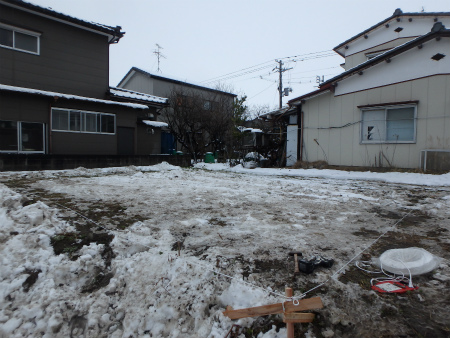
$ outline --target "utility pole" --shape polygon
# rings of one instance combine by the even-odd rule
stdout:
[[[153,54],[157,55],[157,57],[158,67],[157,72],[161,72],[160,67],[160,58],[166,58],[165,55],[162,54],[160,50],[160,49],[164,49],[158,44],[156,44],[157,48],[157,50],[154,50]]]
[[[279,72],[279,84],[278,88],[279,94],[279,107],[281,110],[282,106],[282,98],[284,95],[288,95],[288,91],[283,90],[282,83],[282,73],[288,70],[292,69],[292,67],[290,68],[283,68],[283,64],[282,60],[275,60],[278,64],[278,66],[272,70]]]

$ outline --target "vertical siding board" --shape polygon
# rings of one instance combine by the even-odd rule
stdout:
[[[427,131],[428,138],[427,139],[429,148],[434,149],[444,149],[444,143],[445,127],[443,122],[444,118],[445,104],[445,77],[433,77],[429,79],[428,94],[428,108]]]
[[[342,129],[341,138],[341,142],[342,146],[340,152],[341,150],[341,164],[351,165],[352,161],[352,156],[353,148],[352,150],[353,131],[352,127],[347,127]],[[353,102],[352,95],[345,95],[340,97],[341,103],[341,110],[344,123],[352,122],[354,118],[353,115]]]

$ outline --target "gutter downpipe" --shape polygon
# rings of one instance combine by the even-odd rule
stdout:
[[[302,105],[300,103],[300,115],[301,119],[300,134],[300,147],[298,160],[303,161],[303,141],[304,121],[304,113],[302,109]]]

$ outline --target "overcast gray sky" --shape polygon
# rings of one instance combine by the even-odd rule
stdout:
[[[110,84],[115,86],[133,65],[157,74],[156,44],[160,45],[165,58],[160,59],[161,75],[166,75],[190,82],[214,87],[217,82],[207,82],[222,77],[221,83],[231,87],[235,93],[247,95],[249,105],[267,105],[271,108],[278,108],[278,73],[272,71],[277,66],[275,60],[283,59],[284,67],[293,69],[283,73],[283,87],[291,87],[294,91],[283,102],[316,89],[316,75],[323,75],[326,80],[343,71],[338,65],[344,61],[331,50],[338,44],[392,15],[396,8],[400,8],[405,12],[420,12],[423,6],[426,12],[450,12],[450,0],[377,0],[373,1],[359,0],[284,0],[278,1],[258,0],[27,0],[33,3],[82,19],[112,26],[121,26],[126,33],[117,45],[112,45],[110,49]]]

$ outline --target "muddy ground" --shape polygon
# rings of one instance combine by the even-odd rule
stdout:
[[[325,281],[340,267],[356,254],[363,250],[382,234],[387,232],[357,259],[367,261],[388,249],[410,247],[421,247],[443,259],[439,269],[412,279],[419,289],[402,295],[378,293],[370,289],[370,280],[373,276],[359,269],[352,263],[340,274],[307,296],[321,296],[325,307],[316,311],[316,318],[312,324],[296,324],[296,337],[450,337],[450,321],[448,317],[450,306],[450,274],[449,270],[450,250],[450,189],[446,187],[431,187],[364,181],[336,180],[315,178],[269,177],[189,169],[163,172],[142,172],[134,170],[105,174],[99,171],[64,172],[52,174],[33,173],[1,174],[0,182],[26,197],[24,205],[40,201],[59,210],[59,217],[76,226],[77,232],[60,234],[51,238],[55,254],[66,254],[68,259],[77,260],[79,248],[92,242],[105,244],[102,256],[106,264],[83,289],[83,293],[101,292],[115,273],[110,268],[116,254],[109,245],[114,236],[110,230],[125,230],[138,221],[156,233],[169,229],[172,238],[171,251],[184,257],[195,256],[228,275],[241,274],[243,280],[262,287],[269,287],[282,293],[286,285],[292,287],[297,295]],[[331,269],[319,268],[311,274],[293,274],[294,267],[292,258],[287,255],[292,250],[301,251],[305,257],[319,254],[336,261]],[[259,318],[238,328],[230,336],[253,337],[273,327],[285,327],[278,315]],[[31,288],[39,272],[31,271],[26,287]],[[210,308],[216,309],[218,304],[210,304]]]

